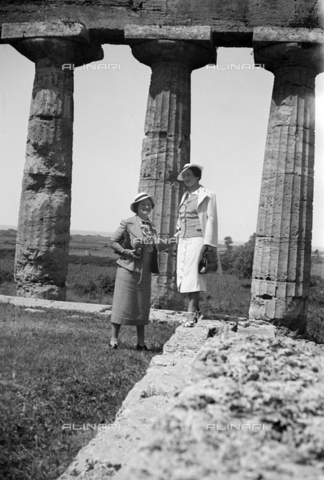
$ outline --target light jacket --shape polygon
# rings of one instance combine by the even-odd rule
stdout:
[[[140,226],[138,215],[136,215],[125,220],[122,220],[118,229],[112,236],[108,246],[112,247],[121,257],[117,260],[117,264],[131,271],[141,272],[142,268],[142,257],[138,259],[132,258],[123,254],[126,249],[135,249],[138,245],[139,239],[142,240],[143,238],[142,230]],[[158,267],[156,243],[153,246],[153,252],[151,264],[151,273],[159,273]],[[152,225],[155,236],[157,236],[154,228]]]
[[[218,248],[218,223],[217,214],[216,195],[212,192],[208,190],[201,186],[198,192],[198,198],[197,209],[198,215],[200,222],[204,239],[204,244],[213,246]],[[186,197],[186,192],[182,198],[179,207],[182,205]],[[180,219],[178,218],[177,226],[177,230],[180,231]]]
[[[216,195],[212,192],[206,189],[202,186],[200,186],[198,193],[197,211],[200,222],[205,245],[209,245],[213,247],[218,247],[218,221],[217,212]],[[222,272],[219,253],[218,248],[217,248],[218,266],[217,274],[221,274]],[[180,236],[180,228],[181,226],[180,219],[178,216],[177,227],[177,231],[176,236]],[[180,208],[183,203],[185,199],[187,194],[185,193],[182,198],[179,207]]]

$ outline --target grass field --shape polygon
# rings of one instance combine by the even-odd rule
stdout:
[[[87,303],[111,304],[113,295],[116,266],[114,259],[108,259],[102,260],[96,257],[81,257],[73,256],[73,262],[69,263],[69,267],[67,281],[67,301],[71,301]],[[250,281],[244,280],[239,280],[236,276],[224,274],[222,276],[214,275],[208,276],[207,283],[207,292],[202,295],[201,308],[205,315],[212,319],[214,314],[222,313],[243,316],[247,316],[249,307],[250,297]],[[0,271],[8,273],[8,275],[12,275],[14,258],[0,258]],[[0,286],[0,294],[9,295],[15,295],[15,288],[14,283],[4,281]],[[81,263],[75,263],[79,259]]]
[[[152,352],[136,352],[136,328],[123,328],[120,337],[120,349],[109,350],[110,325],[105,316],[50,310],[39,312],[32,312],[6,304],[0,304],[0,360],[2,368],[0,379],[0,423],[1,427],[0,480],[54,480],[65,470],[80,448],[89,442],[97,431],[93,430],[76,431],[67,429],[62,430],[62,425],[83,424],[113,424],[116,413],[129,390],[144,376],[152,356],[161,353],[163,345],[174,332],[175,325],[150,325],[146,327],[147,344],[152,348]]]
[[[79,255],[70,255],[67,282],[67,301],[88,303],[111,304],[112,302],[116,269],[116,255],[104,257]],[[201,308],[206,318],[214,318],[215,314],[223,313],[231,315],[248,316],[250,300],[250,292],[251,280],[239,280],[235,275],[230,275],[225,273],[221,276],[215,275],[209,275],[207,281],[207,292],[202,295]],[[0,294],[9,295],[15,295],[15,286],[13,282],[14,250],[0,249]],[[320,256],[320,260],[312,263],[312,276],[318,279],[324,279],[324,262]]]
[[[109,237],[105,237],[100,235],[85,235],[73,234],[70,238],[70,242],[69,249],[70,255],[88,255],[104,257],[114,257],[115,255],[113,250],[108,245],[109,241]],[[7,230],[0,230],[0,249],[15,250],[17,231],[13,229]]]
[[[312,269],[311,271],[313,276],[318,276],[324,279],[324,261],[320,261],[322,262],[314,262],[312,265]]]

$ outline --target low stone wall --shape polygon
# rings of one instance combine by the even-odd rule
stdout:
[[[262,327],[266,336],[251,334],[251,327],[256,331],[260,327],[246,323],[249,327],[245,330],[243,325],[236,327],[237,333],[228,328],[214,328],[214,336],[203,345],[194,362],[188,384],[148,431],[139,448],[125,467],[115,476],[116,480],[149,480],[258,479],[270,480],[307,479],[323,479],[324,433],[324,407],[323,368],[324,364],[323,347],[310,342],[271,335],[271,327]]]
[[[206,340],[209,331],[220,322],[202,321],[192,330],[179,325],[173,337],[164,345],[163,354],[153,357],[146,375],[129,393],[117,415],[113,426],[99,432],[95,438],[85,447],[81,450],[74,461],[60,478],[60,480],[97,480],[114,476],[121,468],[126,466],[142,439],[146,437],[148,431],[159,415],[163,414],[170,402],[184,387],[190,375],[191,365],[197,353]],[[153,321],[168,321],[179,317],[179,313],[173,312],[153,311],[150,317],[154,317]]]

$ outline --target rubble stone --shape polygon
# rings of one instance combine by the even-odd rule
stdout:
[[[323,352],[310,342],[298,341],[280,337],[272,338],[258,335],[242,336],[233,332],[221,338],[217,336],[209,339],[200,350],[194,362],[189,383],[151,426],[136,452],[125,467],[116,474],[116,480],[125,480],[129,478],[136,480],[197,480],[227,479],[246,480],[262,478],[268,480],[305,479],[320,480],[324,474],[322,462],[324,439],[324,428]]]

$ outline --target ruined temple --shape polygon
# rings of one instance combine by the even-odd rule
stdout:
[[[217,62],[217,47],[253,47],[255,62],[273,73],[274,81],[265,151],[257,227],[250,313],[251,318],[268,320],[296,329],[305,327],[310,278],[314,163],[315,97],[315,76],[323,71],[324,9],[320,0],[100,0],[4,1],[0,4],[1,42],[10,44],[19,52],[35,63],[35,76],[28,125],[28,134],[19,219],[15,272],[18,295],[64,300],[69,242],[72,166],[73,106],[73,68],[103,58],[102,45],[106,43],[128,45],[137,60],[151,67],[152,71],[145,122],[145,137],[143,141],[139,189],[153,194],[157,201],[153,220],[162,235],[172,235],[175,230],[177,209],[182,192],[176,177],[182,166],[190,160],[190,77],[193,70]],[[170,307],[175,286],[175,254],[162,253],[160,259],[161,275],[156,279],[155,290],[159,290],[160,306]]]

